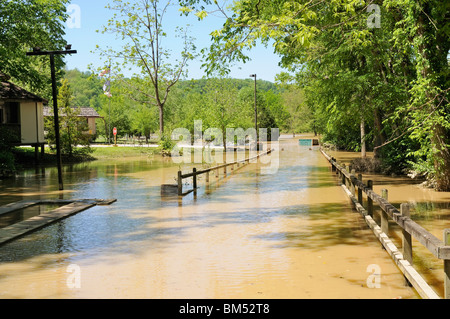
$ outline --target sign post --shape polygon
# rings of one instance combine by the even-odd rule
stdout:
[[[113,129],[113,132],[115,143],[114,142],[115,146],[117,146],[116,139],[117,134],[117,130],[115,126]]]

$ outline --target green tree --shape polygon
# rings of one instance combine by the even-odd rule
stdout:
[[[280,54],[282,64],[293,73],[296,81],[305,91],[307,102],[314,110],[315,120],[329,138],[341,142],[346,149],[363,150],[366,145],[374,150],[375,155],[392,162],[392,150],[397,146],[404,150],[403,162],[407,161],[409,157],[414,168],[427,174],[428,178],[435,181],[437,190],[450,190],[449,118],[448,95],[449,10],[446,2],[439,1],[389,0],[373,2],[348,0],[326,1],[314,0],[294,1],[242,0],[233,3],[228,13],[215,1],[180,0],[184,12],[196,11],[199,18],[205,18],[208,13],[206,8],[210,5],[223,12],[227,19],[222,28],[212,33],[213,42],[205,55],[207,72],[224,71],[234,61],[244,61],[248,59],[245,50],[254,46],[260,39],[265,45],[273,40],[276,53]],[[381,18],[375,27],[370,22],[373,5],[380,10]]]
[[[64,24],[67,18],[66,9],[67,0],[0,0],[0,67],[4,73],[12,76],[12,81],[23,87],[51,100],[50,70],[48,57],[30,57],[25,54],[30,48],[37,47],[47,50],[61,50],[66,44],[64,37]],[[62,78],[62,69],[64,65],[62,56],[54,56],[58,79]]]
[[[101,83],[100,79],[91,72],[82,72],[77,69],[72,70],[65,70],[64,78],[67,79],[73,92],[73,99],[72,103],[74,106],[85,107],[91,107],[95,109],[95,110],[99,110],[101,105],[101,100],[100,98],[104,93],[102,89],[103,83]]]
[[[89,147],[89,140],[90,136],[87,132],[89,128],[85,119],[79,116],[81,110],[77,107],[72,107],[73,93],[67,79],[62,79],[58,94],[58,111],[60,127],[60,133],[61,153],[73,157],[75,153],[88,153],[91,151]],[[55,137],[54,126],[52,117],[48,117],[46,120],[46,128],[49,132],[47,136],[50,144],[55,144]],[[76,148],[81,145],[81,149]]]
[[[132,3],[120,0],[114,0],[112,5],[106,7],[116,12],[104,28],[102,32],[117,34],[119,39],[126,42],[119,50],[112,48],[99,49],[101,54],[109,60],[111,56],[121,58],[122,62],[115,69],[120,71],[120,66],[133,66],[139,68],[141,72],[141,79],[147,84],[143,87],[137,87],[134,82],[128,83],[132,93],[137,91],[158,107],[160,134],[164,133],[164,108],[170,91],[186,70],[188,61],[194,58],[193,53],[195,49],[191,39],[185,30],[179,28],[176,34],[180,34],[185,47],[181,53],[179,60],[174,66],[167,62],[171,56],[170,52],[163,45],[163,40],[167,36],[163,28],[163,23],[166,12],[171,5],[171,1],[162,2],[155,0],[139,0]]]
[[[145,136],[146,140],[146,143],[148,143],[148,139],[151,133],[157,131],[158,125],[158,119],[157,110],[154,108],[150,108],[144,104],[136,107],[133,111],[131,117],[130,129],[137,134]]]

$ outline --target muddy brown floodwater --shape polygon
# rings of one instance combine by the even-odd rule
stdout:
[[[270,174],[263,172],[264,164],[250,164],[218,180],[213,176],[208,187],[201,178],[197,195],[191,193],[180,200],[160,197],[161,184],[174,183],[178,166],[169,159],[156,156],[145,158],[92,162],[63,168],[65,191],[58,192],[56,169],[25,171],[13,180],[0,180],[0,205],[19,200],[38,198],[117,198],[117,202],[109,206],[96,206],[0,247],[0,298],[290,298],[418,298],[417,292],[405,285],[403,276],[362,219],[352,208],[344,192],[331,172],[328,163],[319,151],[299,146],[297,138],[280,141],[278,170]],[[419,189],[416,196],[400,187],[416,187],[392,183],[389,195],[397,201],[424,199],[422,194],[437,196]],[[439,211],[448,227],[448,206]],[[440,199],[434,198],[431,202],[448,201],[448,193]]]

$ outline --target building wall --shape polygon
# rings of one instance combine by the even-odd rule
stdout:
[[[95,118],[88,118],[89,134],[95,135],[96,133],[96,127]]]
[[[20,106],[21,132],[22,144],[44,143],[44,126],[43,107],[43,103],[39,102],[22,102]]]

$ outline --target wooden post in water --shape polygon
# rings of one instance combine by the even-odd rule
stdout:
[[[444,298],[446,299],[450,299],[450,260],[446,259],[444,259]],[[450,229],[445,229],[444,232],[444,245],[449,246],[450,246]]]
[[[205,177],[206,183],[209,183],[209,171],[207,171],[206,174],[206,179]]]
[[[382,232],[384,232],[387,236],[388,234],[389,228],[389,224],[388,215],[382,208],[381,211],[381,225],[380,225]],[[382,189],[381,191],[381,195],[383,199],[388,200],[388,190],[386,189]]]
[[[177,184],[178,194],[179,196],[182,195],[182,176],[181,178],[182,172],[180,171],[178,171]]]
[[[368,215],[372,217],[373,217],[373,201],[368,195],[367,198],[367,205]],[[367,185],[368,189],[373,190],[373,182],[372,180],[368,180]]]
[[[197,178],[196,169],[194,166],[193,171],[193,186],[194,192],[196,192],[197,186]]]
[[[351,178],[347,178],[349,179],[346,179],[346,183],[348,183],[346,185],[348,189],[351,189]],[[351,175],[352,167],[350,164],[347,169],[348,174]]]
[[[339,169],[338,170],[336,166],[336,173],[338,176],[338,180],[342,179],[341,178],[341,172]],[[338,161],[337,164],[339,164]]]
[[[341,172],[342,176],[341,184],[342,184],[346,185],[345,176],[344,172]],[[346,167],[344,163],[342,166],[345,171],[345,169]]]
[[[352,195],[355,196],[355,186],[351,178],[349,181],[350,182],[351,190]],[[355,169],[352,169],[351,172],[351,176],[354,176],[355,174]]]
[[[402,229],[402,250],[403,258],[408,261],[411,265],[413,265],[413,261],[412,242],[412,236],[404,229]],[[403,217],[410,217],[409,205],[406,203],[402,203],[400,207],[400,212]],[[405,277],[405,281],[408,286],[411,286],[411,284]]]
[[[361,187],[358,187],[358,201],[362,206],[363,204],[363,198],[362,191]],[[358,180],[362,182],[362,175],[360,172],[358,175]]]

